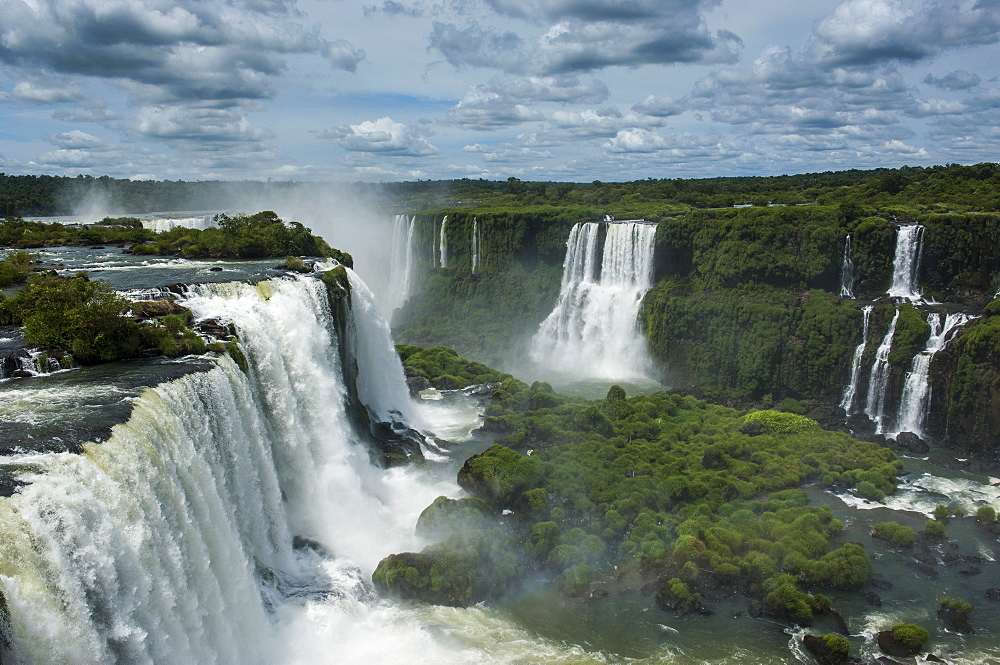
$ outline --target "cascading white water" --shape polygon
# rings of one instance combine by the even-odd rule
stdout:
[[[637,319],[642,298],[652,285],[653,263],[653,244],[657,227],[653,224],[631,222],[627,223],[587,223],[575,225],[569,234],[561,289],[555,308],[543,322],[531,343],[530,356],[535,363],[561,373],[577,377],[622,379],[647,377],[651,367],[645,338],[640,334]],[[598,260],[599,233],[602,226],[608,227],[600,264]]]
[[[895,312],[887,332],[877,350],[870,374],[865,413],[876,425],[876,433],[884,433],[885,406],[886,390],[889,372],[889,366],[888,357],[890,353],[897,322],[901,311],[896,307]]]
[[[944,315],[937,313],[930,313],[927,320],[931,327],[931,333],[924,349],[913,358],[910,369],[906,377],[900,401],[894,434],[902,432],[910,432],[923,437],[930,397],[929,373],[932,360],[937,353],[945,348],[957,332],[958,328],[971,319],[967,314],[959,312]]]
[[[924,227],[919,224],[907,224],[898,226],[897,241],[894,256],[892,284],[886,293],[891,297],[915,303],[922,302],[922,297],[917,288],[917,282],[919,273]]]
[[[480,264],[480,237],[478,223],[478,219],[474,218],[473,223],[473,227],[471,239],[471,271],[474,275],[478,271]]]
[[[446,231],[448,219],[448,215],[445,215],[441,223],[439,238],[439,259],[441,268],[448,268],[448,241]]]
[[[391,316],[392,312],[403,305],[411,294],[414,251],[413,246],[413,237],[416,217],[399,214],[394,217],[392,237],[390,272],[388,288],[389,288],[385,311],[387,317]]]
[[[840,297],[853,298],[854,265],[851,257],[851,235],[846,236],[842,261],[841,274]]]
[[[840,405],[844,411],[846,416],[853,415],[854,401],[857,394],[858,383],[862,359],[866,348],[870,325],[870,316],[875,306],[871,305],[862,306],[863,322],[863,327],[861,341],[856,347],[853,354],[849,382],[844,392]]]
[[[226,356],[213,370],[191,374],[142,393],[130,419],[101,444],[87,444],[85,454],[32,455],[33,481],[0,505],[0,586],[7,603],[14,663],[276,663],[287,659],[270,611],[285,619],[310,598],[350,598],[360,602],[371,593],[365,580],[382,555],[421,546],[411,531],[419,510],[442,492],[406,470],[383,471],[372,466],[348,424],[335,337],[324,287],[316,279],[304,278],[249,284],[199,286],[186,303],[198,317],[219,317],[235,323],[248,361],[246,375]],[[293,549],[293,535],[322,543],[337,559],[324,559],[311,548]],[[395,373],[397,367],[365,367],[365,371]]]
[[[384,422],[400,421],[419,428],[424,424],[419,422],[405,380],[402,364],[394,346],[389,325],[381,315],[374,296],[363,280],[352,270],[347,269],[351,290],[351,301],[352,321],[348,327],[349,341],[359,367],[367,370],[358,373],[357,384],[359,399],[371,409],[378,419]],[[373,372],[371,368],[382,368]]]

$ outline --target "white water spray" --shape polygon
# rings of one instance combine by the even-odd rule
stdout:
[[[597,223],[576,224],[572,229],[568,240],[561,290],[555,308],[545,320],[532,340],[530,355],[533,361],[552,370],[578,377],[620,379],[648,377],[651,365],[645,339],[639,331],[637,319],[642,297],[652,287],[653,249],[656,225],[630,222],[605,224]],[[607,232],[600,264],[598,260],[599,231],[605,225]]]
[[[480,236],[478,224],[478,219],[474,218],[473,223],[473,227],[471,239],[471,271],[474,275],[479,270],[480,264]]]
[[[404,304],[411,294],[414,257],[413,238],[416,217],[400,214],[395,216],[393,225],[389,285],[389,290],[385,310],[387,317]]]
[[[857,392],[861,364],[864,353],[866,349],[868,336],[870,327],[870,316],[875,306],[871,305],[862,306],[863,322],[863,327],[861,341],[856,347],[853,354],[849,382],[844,392],[840,405],[847,417],[853,415],[854,402]]]
[[[899,308],[897,307],[887,332],[877,350],[870,374],[865,413],[876,425],[876,433],[884,433],[885,406],[886,390],[889,372],[889,366],[888,357],[890,353],[897,322],[900,314]]]
[[[917,288],[924,231],[924,227],[919,224],[899,225],[894,258],[894,265],[892,283],[887,293],[891,297],[901,299],[909,302],[918,303],[922,301],[922,297]]]
[[[448,268],[448,243],[446,231],[448,219],[448,215],[445,215],[441,223],[439,238],[439,252],[440,268]]]
[[[313,278],[198,287],[186,303],[197,317],[218,317],[235,323],[249,364],[245,374],[226,356],[211,371],[194,373],[142,393],[127,424],[117,426],[106,443],[87,445],[85,454],[34,455],[32,482],[0,505],[0,585],[9,609],[10,640],[17,663],[277,663],[284,659],[268,609],[296,598],[368,598],[367,576],[382,555],[421,546],[411,531],[419,510],[444,491],[416,480],[416,471],[373,468],[346,419],[337,348],[324,286]],[[338,559],[326,561],[310,548],[293,549],[293,535],[323,543]],[[389,373],[395,368],[363,368]]]
[[[929,375],[932,360],[937,353],[945,348],[954,337],[960,327],[971,319],[967,314],[959,312],[944,316],[938,313],[930,313],[927,320],[931,327],[931,333],[924,349],[913,358],[910,369],[906,377],[900,401],[896,426],[894,434],[902,432],[911,432],[919,436],[923,436],[931,394]]]
[[[842,261],[841,274],[840,297],[854,298],[853,292],[854,272],[854,265],[851,256],[851,235],[846,236]]]

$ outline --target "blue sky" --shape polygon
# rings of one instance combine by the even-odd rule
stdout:
[[[1000,1],[988,0],[360,0],[0,0],[0,170],[10,174],[109,175],[122,178],[332,181],[471,178],[585,181],[794,173],[845,169],[997,161],[1000,150]]]

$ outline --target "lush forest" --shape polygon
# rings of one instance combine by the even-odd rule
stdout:
[[[842,202],[876,206],[915,206],[925,210],[1000,211],[1000,166],[988,163],[969,166],[954,165],[847,171],[761,177],[734,177],[695,179],[653,179],[605,183],[526,182],[513,177],[503,181],[472,179],[343,185],[344,190],[402,210],[451,209],[478,207],[575,206],[627,209],[653,204],[671,209],[730,207],[736,204],[768,205],[833,204]],[[240,199],[240,194],[265,192],[278,196],[300,187],[324,190],[332,186],[324,183],[136,181],[107,178],[8,175],[0,173],[0,216],[68,215],[76,211],[81,201],[97,197],[111,210],[134,213],[177,210],[210,210]]]
[[[739,412],[675,394],[629,397],[615,385],[604,400],[582,401],[559,396],[545,383],[526,384],[507,377],[488,410],[485,428],[503,437],[488,450],[467,460],[457,478],[470,497],[454,500],[440,497],[420,515],[417,532],[439,542],[418,553],[398,553],[383,560],[373,576],[376,585],[393,593],[438,604],[466,605],[508,593],[534,575],[550,580],[571,596],[588,597],[611,581],[637,587],[655,583],[655,603],[675,613],[710,611],[713,598],[739,591],[753,598],[762,612],[805,625],[831,608],[823,590],[854,590],[866,584],[874,566],[866,550],[839,537],[843,526],[826,507],[811,506],[799,485],[816,482],[878,500],[895,488],[900,463],[889,449],[820,428],[816,422],[796,414],[771,410]],[[422,357],[426,374],[445,373],[449,364],[468,362],[440,349],[424,351],[406,346],[404,358]],[[914,538],[911,528],[887,521],[877,536],[895,542]]]

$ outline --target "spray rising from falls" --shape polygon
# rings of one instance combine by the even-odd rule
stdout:
[[[923,350],[914,357],[903,387],[895,430],[895,434],[902,432],[910,432],[923,437],[930,399],[930,390],[929,373],[932,360],[937,353],[945,348],[957,332],[958,328],[971,319],[966,313],[951,313],[946,316],[936,313],[930,313],[927,320],[931,327],[931,334]]]
[[[569,236],[561,288],[556,307],[545,320],[532,340],[530,355],[533,361],[545,367],[572,376],[619,379],[648,377],[651,365],[645,340],[638,329],[637,319],[642,297],[652,286],[655,225],[641,222],[620,223],[587,223],[574,225]],[[598,262],[599,237],[602,227],[607,228],[602,257]]]
[[[448,242],[446,232],[448,217],[446,214],[442,220],[439,235],[439,259],[441,268],[448,268]]]
[[[922,297],[917,288],[924,231],[924,227],[918,224],[899,225],[895,250],[892,283],[887,293],[891,297],[915,303],[922,302]]]
[[[411,294],[412,288],[411,284],[414,260],[413,237],[416,217],[399,214],[394,217],[392,237],[390,272],[387,301],[384,306],[387,318],[396,309],[402,306]]]
[[[845,411],[845,415],[849,416],[853,414],[854,404],[859,382],[860,369],[862,360],[867,344],[867,340],[870,327],[870,317],[874,307],[871,305],[862,306],[863,324],[861,341],[856,347],[853,354],[849,383],[845,390],[840,404],[841,408]]]
[[[13,653],[4,653],[4,661],[32,663],[275,663],[285,661],[286,646],[280,646],[273,614],[309,601],[336,598],[359,603],[372,594],[366,576],[384,554],[418,547],[411,530],[418,510],[440,493],[440,488],[422,486],[404,471],[392,475],[372,466],[345,414],[345,391],[334,327],[325,289],[318,280],[305,278],[250,285],[230,284],[200,286],[186,303],[198,318],[217,317],[235,323],[247,361],[245,373],[227,356],[211,371],[194,373],[147,391],[136,401],[132,417],[103,444],[88,444],[84,455],[56,454],[31,456],[31,483],[0,503],[0,584],[7,608],[5,639]],[[359,317],[358,337],[378,335]],[[363,370],[394,375],[397,366],[375,366]]]
[[[897,307],[887,332],[877,350],[870,374],[865,413],[876,425],[876,433],[884,433],[885,405],[889,371],[889,356],[900,311]]]
[[[854,265],[851,256],[851,236],[847,235],[845,241],[844,251],[842,260],[841,275],[840,296],[853,299]]]

